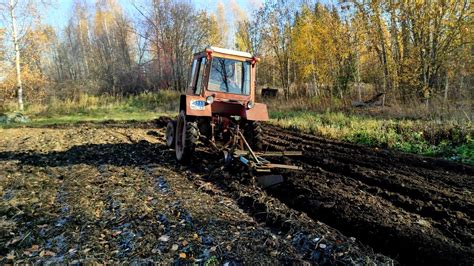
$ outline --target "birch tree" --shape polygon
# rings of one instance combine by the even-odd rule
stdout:
[[[15,14],[18,1],[10,0],[9,1],[8,7],[10,15],[10,21],[12,29],[12,39],[14,47],[15,55],[15,60],[17,87],[18,107],[20,111],[24,111],[23,93],[23,89],[21,76],[20,57],[19,40],[18,35],[16,15]]]
[[[18,110],[23,112],[24,108],[24,92],[22,76],[22,63],[21,46],[25,35],[29,33],[33,27],[33,24],[40,24],[41,17],[37,9],[39,5],[47,6],[48,4],[45,0],[38,3],[36,1],[24,0],[23,1],[17,0],[4,0],[0,2],[1,18],[4,24],[9,26],[8,28],[12,49],[13,59],[15,67]]]

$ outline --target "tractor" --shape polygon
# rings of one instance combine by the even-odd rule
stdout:
[[[255,87],[256,65],[259,59],[249,53],[214,47],[208,47],[204,51],[194,54],[188,88],[185,94],[180,96],[179,113],[177,119],[169,122],[166,129],[166,143],[168,147],[175,149],[176,159],[180,162],[185,162],[191,159],[197,144],[204,143],[222,154],[226,162],[237,158],[252,170],[266,172],[273,168],[299,169],[295,166],[273,164],[263,158],[264,154],[253,150],[261,150],[263,133],[261,123],[269,118],[266,104],[255,102]],[[283,155],[274,152],[269,156]],[[290,151],[284,155],[294,155]]]

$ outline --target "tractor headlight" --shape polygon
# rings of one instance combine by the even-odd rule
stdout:
[[[214,102],[214,97],[212,96],[207,96],[206,99],[206,103],[210,105],[211,104]]]
[[[251,100],[247,102],[247,108],[250,109],[254,107],[254,102]]]

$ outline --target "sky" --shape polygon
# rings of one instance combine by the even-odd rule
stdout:
[[[62,28],[66,25],[72,9],[73,0],[52,0],[52,4],[48,9],[44,11],[44,21],[56,28]],[[231,6],[238,6],[242,10],[248,14],[250,14],[264,4],[265,0],[221,0],[226,9],[227,12],[232,13]],[[212,12],[216,12],[218,0],[188,0],[198,9],[203,9]],[[135,13],[135,9],[132,4],[133,2],[137,2],[137,0],[117,0],[122,6],[127,13],[131,14]],[[334,5],[337,4],[338,0],[297,0],[295,1],[308,2],[320,2],[324,4]],[[92,5],[96,0],[87,0]],[[40,0],[32,0],[36,2]],[[138,0],[139,3],[143,1]]]
[[[52,3],[47,7],[40,8],[40,12],[42,16],[43,22],[52,26],[57,30],[62,30],[66,26],[71,15],[72,10],[73,0],[48,0]],[[233,7],[238,6],[242,11],[250,16],[253,11],[261,7],[266,0],[220,0],[224,5],[228,19],[228,21],[231,33],[234,29],[232,24],[233,22]],[[219,0],[182,0],[191,2],[198,10],[206,10],[211,13],[216,13],[218,2]],[[148,0],[115,0],[120,3],[126,13],[131,14],[136,14],[138,15],[132,3],[137,2],[145,2]],[[335,5],[339,0],[292,0],[298,2],[310,2],[308,3],[320,2],[324,4]],[[0,19],[0,29],[3,28],[9,27],[8,23],[4,25],[4,21]],[[92,6],[93,6],[96,0],[84,0]],[[9,44],[10,37],[4,40]],[[31,0],[36,2],[40,3],[40,0]],[[0,74],[0,80],[1,78],[1,72]]]
[[[51,25],[55,28],[63,28],[67,23],[69,16],[70,18],[73,0],[55,0],[49,8],[44,11],[44,20],[46,23]],[[254,10],[259,8],[263,3],[264,0],[221,0],[226,8],[227,12],[231,12],[230,7],[233,4],[237,4],[244,12],[250,13]],[[218,0],[189,0],[197,9],[203,9],[207,10],[211,12],[216,12]],[[135,13],[135,10],[132,4],[135,0],[117,0],[122,6],[127,13]],[[88,2],[92,4],[96,1],[90,0]]]

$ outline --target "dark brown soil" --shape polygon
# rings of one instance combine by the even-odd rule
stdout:
[[[305,262],[324,264],[359,264],[369,262],[380,264],[393,262],[389,257],[374,253],[372,249],[328,226],[310,218],[304,213],[292,209],[257,187],[250,177],[241,177],[217,167],[217,158],[203,150],[198,151],[193,164],[183,167],[174,161],[173,151],[166,148],[163,141],[166,118],[153,123],[88,123],[37,128],[0,129],[0,263],[112,263],[116,262],[149,263],[164,263],[233,264],[237,263],[256,264],[300,264]]]
[[[237,167],[220,167],[220,157],[199,146],[192,163],[183,167],[175,162],[172,151],[165,148],[163,138],[167,117],[153,122],[137,122],[66,125],[41,128],[0,129],[0,262],[135,262],[256,263],[379,264],[391,264],[394,260],[406,264],[471,264],[474,259],[473,234],[474,198],[474,170],[472,166],[362,146],[336,142],[267,125],[264,149],[270,150],[304,150],[303,157],[281,158],[282,162],[304,166],[304,171],[284,173],[287,182],[266,192],[256,186],[254,180]]]
[[[288,174],[288,182],[271,193],[296,210],[304,211],[312,218],[323,222],[349,235],[353,235],[377,251],[390,256],[403,263],[443,264],[447,265],[462,264],[469,265],[474,261],[474,236],[473,227],[474,205],[474,167],[441,160],[338,142],[330,141],[313,136],[286,130],[273,126],[266,126],[266,149],[284,150],[293,149],[304,151],[304,156],[288,162],[303,165],[305,170],[300,173]]]

